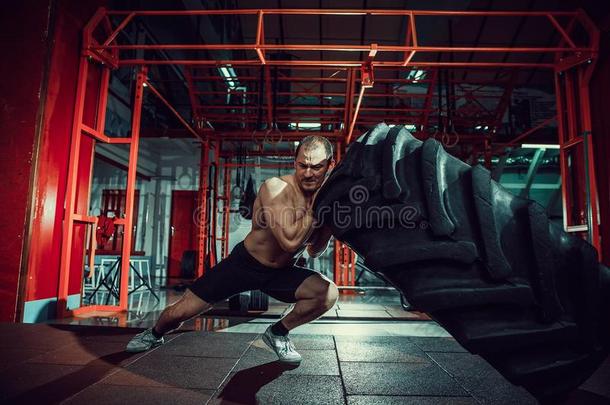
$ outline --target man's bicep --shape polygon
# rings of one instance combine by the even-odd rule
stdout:
[[[260,196],[261,207],[266,223],[271,226],[283,228],[288,224],[290,219],[288,216],[286,192],[277,189],[280,187],[276,185],[268,185],[266,181],[261,187]]]

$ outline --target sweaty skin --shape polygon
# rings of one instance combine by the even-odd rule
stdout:
[[[244,240],[245,247],[258,261],[267,266],[278,268],[286,266],[307,247],[309,254],[315,257],[324,251],[331,236],[329,228],[316,228],[312,208],[315,197],[334,163],[326,160],[324,147],[315,147],[301,150],[295,160],[295,170],[294,174],[271,178],[264,182],[259,191],[253,207],[252,229]]]

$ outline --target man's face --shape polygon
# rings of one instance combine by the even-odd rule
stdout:
[[[324,146],[320,144],[314,144],[308,148],[302,147],[299,152],[295,160],[295,177],[302,190],[307,193],[312,193],[319,189],[323,183],[325,176],[334,165],[334,161],[328,161]]]

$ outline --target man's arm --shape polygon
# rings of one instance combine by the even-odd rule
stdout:
[[[307,245],[307,252],[309,256],[314,258],[319,256],[327,249],[330,239],[332,235],[330,227],[324,226],[315,230],[311,238],[311,243]]]
[[[304,210],[295,210],[294,203],[294,191],[289,184],[278,178],[271,178],[263,183],[259,192],[261,204],[265,222],[278,242],[281,248],[287,252],[296,252],[310,236],[313,228],[313,214],[310,207]]]

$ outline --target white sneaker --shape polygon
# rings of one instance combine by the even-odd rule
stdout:
[[[141,352],[149,350],[154,347],[164,344],[164,338],[162,337],[158,339],[152,334],[152,328],[149,328],[133,337],[126,347],[126,352],[134,353]]]
[[[301,355],[296,351],[294,346],[288,337],[289,336],[279,336],[272,333],[270,325],[262,336],[264,343],[274,351],[278,357],[280,362],[292,364],[299,364],[302,359]]]

